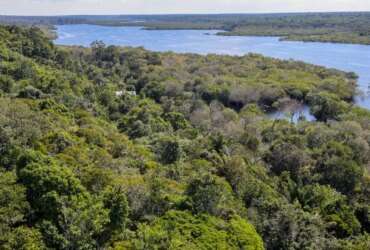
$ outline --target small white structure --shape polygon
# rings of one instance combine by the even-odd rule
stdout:
[[[124,93],[124,91],[116,91],[115,93],[116,97],[121,97]]]
[[[132,96],[136,96],[136,94],[137,96],[136,91],[126,91],[127,94]]]
[[[123,90],[121,91],[116,91],[115,93],[116,97],[120,97],[126,94],[128,95],[135,96],[137,95],[136,91],[129,91]]]

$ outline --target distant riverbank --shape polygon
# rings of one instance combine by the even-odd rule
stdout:
[[[334,68],[349,72],[354,72],[359,76],[358,83],[358,91],[363,94],[356,96],[356,102],[359,106],[370,109],[370,98],[367,93],[369,89],[370,79],[370,46],[329,43],[281,41],[279,37],[251,36],[253,37],[241,36],[215,36],[221,30],[145,30],[140,27],[115,27],[91,25],[63,25],[57,27],[58,38],[55,43],[63,45],[78,45],[89,46],[92,41],[99,40],[103,40],[106,44],[137,47],[142,46],[149,50],[158,51],[172,51],[180,53],[184,53],[242,55],[249,53],[257,53],[276,58],[283,59],[292,59],[323,66],[330,68]]]
[[[275,36],[282,37],[286,40],[297,41],[341,43],[370,45],[370,12],[332,12],[330,13],[295,13],[237,14],[195,14],[173,15],[83,15],[61,16],[0,16],[0,23],[30,25],[60,25],[83,24],[97,25],[113,27],[134,26],[139,26],[152,30],[224,30],[217,35],[240,36]]]

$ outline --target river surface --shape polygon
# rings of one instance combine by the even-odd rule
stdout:
[[[257,53],[276,58],[283,59],[292,59],[306,62],[331,68],[355,72],[359,77],[358,84],[358,88],[361,93],[356,98],[356,104],[365,108],[370,109],[370,46],[363,45],[343,44],[311,42],[279,41],[278,37],[231,36],[220,36],[214,35],[219,31],[211,30],[145,30],[140,27],[112,27],[89,25],[65,25],[57,27],[58,38],[55,44],[66,45],[76,45],[89,46],[94,40],[102,40],[105,44],[110,45],[132,46],[135,47],[141,46],[149,50],[158,51],[170,51],[182,53],[214,54],[243,55],[249,53]],[[302,111],[309,120],[313,118],[309,116],[308,110],[305,106]],[[276,117],[282,116],[282,114],[277,113]]]

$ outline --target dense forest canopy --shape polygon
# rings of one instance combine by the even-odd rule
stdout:
[[[365,44],[370,45],[370,12],[336,12],[332,13],[291,13],[269,14],[227,14],[181,15],[128,15],[106,16],[63,16],[41,17],[5,16],[0,16],[0,22],[11,23],[41,25],[86,24],[92,24],[114,26],[125,26],[130,25],[139,26],[143,26],[149,29],[208,29],[225,30],[218,35],[240,35],[244,36],[248,35],[267,36],[279,36],[286,40],[311,41],[345,43]]]
[[[0,26],[0,249],[282,249],[370,249],[370,167],[370,112],[352,105],[356,84],[356,75],[294,61],[283,61],[252,54],[241,57],[150,52],[143,49],[108,46],[97,40],[90,48],[54,46],[36,27]],[[318,121],[309,123],[302,118],[297,124],[287,120],[270,120],[265,111],[292,106],[307,103]]]

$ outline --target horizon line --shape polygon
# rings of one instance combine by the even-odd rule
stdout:
[[[41,14],[37,15],[15,14],[0,14],[0,16],[19,17],[58,17],[81,16],[145,16],[176,15],[252,15],[285,14],[305,14],[326,13],[330,14],[341,13],[370,13],[370,10],[360,10],[362,11],[357,10],[353,11],[343,10],[339,10],[337,11],[300,11],[278,12],[216,12],[211,12],[187,13],[148,13],[142,14],[138,13],[126,14],[120,13],[122,14],[65,14],[45,15]]]

